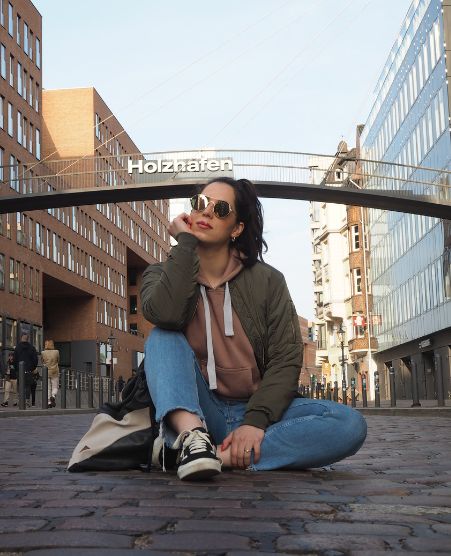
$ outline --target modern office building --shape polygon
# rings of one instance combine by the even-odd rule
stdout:
[[[374,103],[362,134],[362,158],[367,159],[362,166],[364,188],[408,190],[437,199],[451,199],[450,94],[449,88],[451,29],[451,6],[439,0],[413,0],[376,86]],[[435,398],[443,389],[445,398],[450,397],[451,385],[451,222],[434,218],[370,208],[368,221],[371,247],[371,280],[374,302],[372,318],[378,342],[376,358],[381,379],[386,379],[389,366],[395,369],[397,396],[409,398],[412,394],[412,371],[417,371],[421,398]]]
[[[167,201],[151,201],[64,208],[0,215],[0,353],[3,360],[14,347],[23,331],[30,332],[33,343],[40,351],[44,338],[52,338],[60,351],[62,365],[103,375],[129,376],[142,359],[144,340],[151,326],[142,316],[138,297],[142,273],[148,264],[164,259],[169,249],[168,225],[169,205]],[[2,71],[0,90],[3,113],[0,132],[2,195],[18,195],[43,188],[110,186],[123,185],[129,180],[126,155],[140,152],[94,88],[41,91],[41,18],[29,0],[17,0],[14,4],[1,2],[3,9],[0,26]],[[7,67],[3,73],[3,59]]]

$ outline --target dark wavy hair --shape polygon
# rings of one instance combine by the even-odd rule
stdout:
[[[267,244],[263,237],[263,207],[257,196],[255,187],[253,183],[246,179],[240,179],[236,180],[229,177],[219,177],[211,180],[200,188],[200,193],[207,186],[213,183],[223,183],[232,187],[234,191],[236,212],[237,221],[244,223],[244,230],[236,239],[236,241],[231,243],[237,250],[244,254],[246,258],[242,261],[245,267],[251,267],[258,261],[263,261],[263,252],[267,252]]]

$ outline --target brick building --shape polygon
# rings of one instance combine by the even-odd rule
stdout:
[[[312,324],[306,319],[298,315],[298,317],[304,349],[303,356],[303,363],[299,379],[299,384],[307,385],[311,384],[311,379],[312,375],[315,376],[317,381],[321,383],[321,367],[316,365],[316,342],[313,337],[313,329]]]
[[[41,350],[44,338],[52,338],[60,350],[62,365],[104,375],[111,375],[111,351],[106,344],[109,336],[116,338],[113,356],[114,374],[126,377],[141,361],[144,339],[150,326],[141,315],[138,295],[142,272],[148,264],[164,259],[169,249],[168,225],[169,205],[168,201],[150,201],[53,209],[0,215],[0,352],[3,362],[18,340],[21,332],[29,331],[34,345]],[[140,152],[94,88],[41,91],[41,17],[29,0],[17,0],[13,3],[0,2],[1,70],[0,87],[2,115],[0,133],[1,195],[18,195],[43,188],[113,186],[127,184],[126,154]]]

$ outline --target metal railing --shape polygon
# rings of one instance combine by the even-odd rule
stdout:
[[[24,410],[28,407],[34,407],[44,409],[50,409],[55,406],[62,409],[77,408],[75,409],[100,407],[106,402],[115,403],[121,400],[120,382],[110,377],[95,376],[78,370],[64,368],[60,369],[58,392],[52,405],[49,388],[48,371],[46,366],[38,367],[40,372],[38,381],[33,381],[31,374],[25,372],[24,362],[19,362],[19,374],[17,384],[17,394],[10,394],[11,406],[17,405],[20,410]],[[5,379],[0,379],[0,390],[5,391]],[[31,388],[32,382],[36,382],[36,386]]]

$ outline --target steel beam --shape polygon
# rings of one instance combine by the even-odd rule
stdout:
[[[429,197],[415,195],[408,191],[370,190],[301,183],[254,181],[259,196],[263,198],[275,198],[317,201],[375,208],[399,212],[418,214],[445,219],[451,219],[451,202],[444,200],[439,203],[431,201]],[[125,202],[129,201],[150,200],[190,197],[196,192],[196,188],[208,180],[196,182],[177,180],[177,182],[169,181],[126,186],[74,189],[0,197],[0,214],[7,213],[40,210],[51,208]]]

